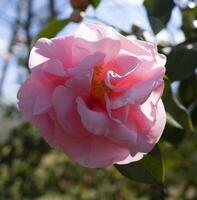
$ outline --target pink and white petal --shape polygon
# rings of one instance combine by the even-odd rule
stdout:
[[[63,86],[57,86],[54,91],[53,93],[52,100],[53,107],[57,115],[57,117],[59,122],[65,120],[65,116],[69,111],[70,107],[73,103],[75,99],[75,96],[71,90],[69,90]]]
[[[126,74],[122,76],[110,70],[111,71],[107,71],[105,75],[104,81],[107,87],[114,91],[115,92],[121,92],[126,90],[130,88],[131,87],[132,83],[132,80],[130,83],[131,85],[127,85],[121,84],[122,80],[123,82],[125,78],[126,80],[128,76],[129,77],[133,71],[129,72]]]
[[[40,90],[40,94],[38,94],[35,100],[33,110],[33,114],[35,115],[39,115],[49,111],[49,110],[52,106],[52,100],[51,102],[53,89],[49,88],[45,88],[45,90],[41,91]]]
[[[128,156],[129,152],[126,148],[121,147],[117,145],[108,139],[107,139],[103,137],[92,135],[90,135],[83,139],[71,137],[70,135],[65,134],[61,127],[57,126],[55,134],[58,142],[59,148],[67,154],[72,160],[85,167],[92,168],[101,168],[106,167],[126,158]]]
[[[48,113],[44,113],[46,114],[34,116],[32,120],[34,122],[31,124],[35,124],[35,126],[37,126],[40,130],[40,134],[44,139],[51,147],[58,148],[58,144],[55,136],[54,127],[55,121],[49,117]]]
[[[161,97],[163,93],[164,87],[164,82],[163,80],[159,80],[156,84],[154,89],[151,94],[147,100],[148,101],[152,102],[155,106],[156,105]]]
[[[142,46],[147,49],[150,49],[152,51],[157,51],[157,44],[155,43],[150,42],[141,40],[136,40],[136,42],[140,44]]]
[[[142,61],[138,58],[135,56],[123,54],[119,54],[115,59],[115,63],[116,65],[115,70],[116,70],[115,72],[122,76],[123,75],[127,74],[127,73],[132,71],[135,70],[136,67],[140,64],[141,64]]]
[[[46,57],[42,55],[41,54],[36,52],[37,48],[35,47],[33,47],[30,53],[29,59],[29,63],[28,64],[30,69],[31,69],[37,66],[41,66],[41,64],[42,64],[49,60],[51,58],[47,57]]]
[[[74,93],[76,97],[79,96],[80,96],[84,99],[87,99],[89,97],[90,93],[91,83],[92,74],[91,72],[87,72],[85,73],[81,73],[77,76],[75,76],[72,78],[70,78],[67,82],[66,80],[65,87],[69,89]]]
[[[146,47],[139,42],[138,41],[140,40],[134,40],[136,39],[130,40],[124,36],[119,34],[119,37],[121,41],[121,49],[123,49],[129,52],[131,52],[135,55],[138,56],[149,57],[153,55],[151,55],[152,49],[152,45],[147,45],[147,47]]]
[[[139,154],[138,152],[135,156],[131,156],[130,153],[127,158],[123,160],[116,163],[117,164],[122,165],[129,164],[129,163],[138,161],[142,159],[144,155],[144,154],[139,152]]]
[[[152,106],[154,105],[150,103],[148,103],[142,108],[141,109],[141,113],[140,111],[135,113],[135,118],[138,128],[138,140],[137,145],[138,151],[145,153],[147,153],[151,151],[160,138],[164,129],[166,121],[166,115],[163,104],[161,100],[159,100],[156,106]],[[147,107],[152,107],[152,110],[151,108]],[[149,109],[149,114],[148,112]]]
[[[113,98],[111,98],[110,105],[111,109],[117,109],[128,104],[138,104],[138,105],[142,104],[147,100],[151,93],[155,85],[155,81],[153,80],[149,80],[144,82],[143,82],[134,86],[130,89],[118,96]]]
[[[120,49],[120,41],[107,38],[103,39],[99,41],[95,41],[95,42],[85,40],[80,38],[76,38],[74,41],[72,48],[73,62],[74,65],[78,65],[80,62],[82,60],[89,55],[94,53],[96,52],[100,52],[104,54],[105,56],[105,62],[107,62],[111,59],[115,57],[118,53]]]
[[[74,37],[83,39],[87,41],[96,42],[106,38],[109,38],[115,40],[119,40],[119,36],[117,32],[112,28],[103,24],[99,23],[89,24],[85,23],[87,24],[82,23],[79,27],[75,33]]]
[[[25,81],[22,85],[20,89],[17,94],[17,98],[20,100],[25,99],[32,99],[36,98],[37,94],[40,90],[43,90],[43,86],[42,83],[33,77],[33,74],[31,74]]]
[[[52,92],[54,88],[53,89],[53,85],[48,84],[47,88],[40,80],[39,80],[35,78],[34,73],[32,73],[24,83],[20,89],[17,95],[17,99],[18,97],[19,101],[28,102],[33,102],[33,107],[32,114],[37,115],[47,112],[51,107],[52,106],[51,102]]]
[[[165,127],[166,121],[166,113],[162,100],[160,99],[157,104],[156,113],[156,120],[154,125],[151,129],[149,133],[149,134],[152,138],[152,141],[151,141],[153,144],[158,142],[162,134]]]
[[[112,67],[105,66],[107,67],[104,68],[107,68],[105,79],[105,84],[110,88],[115,91],[121,91],[131,87],[131,85],[132,85],[136,82],[135,77],[132,77],[132,73],[141,65],[141,60],[140,60],[134,56],[121,54],[123,55],[118,55],[114,62]]]
[[[33,114],[34,104],[34,100],[32,99],[21,99],[18,104],[19,108],[19,109],[25,118],[31,123],[37,127],[42,131],[40,132],[42,136],[51,146],[55,147],[57,146],[56,141],[56,140],[54,137],[54,131],[53,133],[54,127],[53,129],[54,124],[54,120],[50,117],[48,113],[41,114],[39,115],[35,115]]]
[[[93,67],[98,65],[102,65],[103,61],[103,60],[105,56],[103,53],[99,52],[95,52],[95,53],[88,55],[80,61],[79,65],[75,67],[70,68],[66,70],[66,74],[67,76],[71,76],[71,77],[79,74],[84,73],[90,72],[93,68]]]
[[[77,99],[77,109],[80,116],[81,117],[81,121],[83,125],[88,131],[94,135],[99,136],[103,136],[110,139],[117,144],[130,148],[136,143],[137,135],[135,131],[127,128],[125,125],[118,120],[113,120],[108,117],[107,113],[102,112],[98,112],[90,110],[85,103],[79,96]]]
[[[75,99],[76,99],[76,94],[71,90],[63,86],[58,86],[54,91],[53,95],[52,100],[53,107],[57,116],[58,123],[61,125],[65,132],[65,134],[67,134],[71,136],[72,137],[76,137],[81,138],[87,136],[88,133],[81,123],[80,117],[77,112],[76,107],[77,107]]]
[[[158,52],[155,52],[156,66],[153,67],[164,67],[166,63],[167,60],[165,55],[157,53]]]
[[[61,37],[50,40],[46,38],[42,38],[37,41],[35,45],[31,51],[29,61],[29,65],[30,69],[36,66],[41,64],[50,59],[58,59],[63,65],[67,67],[72,66],[72,55],[70,50],[72,45],[73,40],[73,36],[68,36],[66,37]]]
[[[116,109],[111,110],[110,108],[110,114],[111,118],[113,118],[119,120],[124,124],[126,123],[128,116],[130,108],[131,107],[127,104],[126,106],[121,107],[117,109]],[[108,106],[107,104],[106,106]]]
[[[79,28],[76,32],[74,36],[74,41],[72,50],[72,54],[74,57],[73,61],[75,65],[78,65],[81,60],[88,55],[97,52],[101,52],[105,54],[106,55],[105,60],[106,62],[113,58],[117,55],[119,51],[121,46],[120,45],[119,36],[118,36],[116,31],[113,29],[102,24],[81,24]]]
[[[66,75],[63,64],[57,59],[49,59],[47,62],[43,63],[42,68],[43,71],[50,74],[61,77],[65,77]]]
[[[159,83],[162,79],[165,72],[165,69],[163,68],[159,68],[152,70],[152,72],[146,77],[143,78],[145,79],[138,82],[140,83],[137,83],[134,85],[129,89],[125,90],[122,94],[115,96],[111,98],[111,107],[112,109],[116,109],[129,103],[130,104],[143,104],[148,98],[151,94],[154,89],[158,86],[158,81]]]
[[[74,39],[74,38],[71,34],[70,36],[58,37],[51,39],[54,49],[55,52],[56,50],[55,58],[56,58],[62,62],[65,68],[66,69],[70,67],[74,66],[72,57],[73,59],[72,51],[71,51]]]

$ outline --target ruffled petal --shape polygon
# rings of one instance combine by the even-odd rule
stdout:
[[[144,155],[143,153],[137,153],[137,154],[133,156],[129,155],[128,156],[127,158],[119,162],[117,162],[117,164],[122,165],[129,164],[129,163],[138,161],[142,159]]]
[[[83,139],[71,137],[64,132],[59,126],[56,126],[55,133],[58,142],[59,148],[63,150],[70,158],[79,164],[85,167],[92,168],[102,168],[113,164],[124,159],[128,156],[129,152],[128,149],[121,147],[110,140],[106,138],[100,136],[90,135]]]
[[[151,151],[160,138],[164,129],[166,121],[166,115],[163,104],[161,100],[159,100],[157,104],[158,105],[153,105],[152,103],[147,101],[147,102],[142,105],[141,108],[135,109],[135,111],[132,111],[130,117],[135,121],[138,132],[138,141],[136,147],[137,148],[139,152],[147,153]]]
[[[66,70],[66,75],[71,77],[77,75],[78,75],[82,73],[86,73],[92,71],[93,67],[98,66],[96,65],[101,65],[103,64],[103,60],[105,57],[104,53],[96,52],[87,56],[83,59],[81,61],[76,67],[73,67]]]
[[[61,77],[66,77],[66,75],[63,64],[58,60],[56,59],[49,59],[49,60],[44,63],[43,62],[42,69],[43,71],[50,74]]]
[[[57,120],[60,125],[61,125],[65,132],[65,134],[69,135],[72,137],[77,137],[81,138],[86,136],[88,135],[88,131],[85,129],[81,123],[80,117],[77,112],[77,105],[75,99],[76,99],[76,95],[71,89],[67,88],[64,86],[58,86],[54,91],[52,99],[53,107],[57,116]]]
[[[149,134],[148,132],[149,138],[149,142],[153,145],[158,142],[162,134],[165,127],[166,121],[166,114],[162,100],[160,99],[157,104],[156,111],[156,119],[154,124],[150,130]],[[153,147],[154,146],[152,146],[151,151]]]
[[[17,98],[22,102],[32,102],[33,104],[33,108],[32,113],[33,115],[37,115],[42,114],[46,112],[50,109],[52,105],[51,100],[52,93],[54,88],[54,86],[48,82],[48,87],[45,87],[44,83],[40,80],[37,79],[37,77],[36,72],[34,73],[32,73],[25,82],[24,82],[17,95]]]
[[[116,109],[129,103],[130,104],[143,104],[148,98],[154,89],[159,86],[158,85],[157,82],[162,80],[163,75],[165,72],[164,68],[158,68],[154,70],[153,70],[150,77],[150,74],[148,77],[144,78],[145,80],[138,83],[134,85],[129,89],[125,90],[125,92],[124,92],[119,95],[112,97],[111,100],[110,106],[112,109]]]
[[[101,52],[106,55],[105,59],[105,63],[106,62],[113,58],[117,55],[120,50],[120,42],[115,32],[110,28],[103,25],[98,26],[87,24],[82,24],[77,31],[74,36],[75,37],[74,42],[72,47],[73,63],[76,65],[78,65],[80,61],[90,54],[97,52]]]
[[[92,42],[96,42],[102,40],[106,38],[114,40],[119,40],[119,36],[117,32],[112,28],[103,24],[99,23],[90,24],[86,23],[87,24],[82,23],[77,30],[74,35],[75,39],[78,38],[84,39],[84,40]]]
[[[98,112],[90,110],[85,103],[79,96],[77,99],[77,109],[79,114],[81,118],[82,123],[87,130],[91,133],[98,136],[103,136],[109,138],[116,143],[122,145],[126,147],[130,147],[130,151],[132,147],[136,142],[137,136],[136,131],[128,129],[124,124],[123,124],[118,120],[113,120],[109,118],[105,112]]]
[[[50,59],[57,59],[65,66],[63,67],[68,67],[72,66],[72,55],[70,50],[72,47],[73,40],[73,36],[68,36],[66,37],[60,37],[53,39],[50,40],[46,38],[42,38],[37,41],[35,45],[32,49],[30,55],[29,61],[29,65],[30,69],[41,64]]]

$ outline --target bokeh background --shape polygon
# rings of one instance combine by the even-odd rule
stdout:
[[[96,0],[8,0],[0,0],[0,200],[21,200],[25,199],[50,200],[130,200],[157,200],[161,199],[174,200],[197,200],[197,85],[197,1],[181,0]],[[161,150],[165,169],[165,182],[163,186],[135,182],[124,177],[113,166],[106,169],[85,169],[68,160],[64,154],[50,147],[39,137],[38,130],[27,123],[18,111],[16,94],[20,86],[25,80],[29,73],[28,64],[28,56],[33,43],[40,37],[53,37],[57,35],[68,35],[75,31],[81,22],[95,22],[96,20],[111,26],[126,36],[131,39],[136,38],[157,43],[159,51],[167,55],[168,61],[166,66],[165,89],[163,98],[166,108],[168,118],[166,127],[159,145]]]

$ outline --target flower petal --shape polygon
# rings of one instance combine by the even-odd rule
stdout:
[[[49,59],[57,59],[65,66],[63,67],[68,67],[72,66],[72,55],[70,50],[73,42],[73,36],[68,36],[66,37],[60,37],[53,39],[50,40],[46,38],[42,38],[37,41],[35,45],[31,51],[29,61],[29,65],[30,69],[43,63]]]
[[[111,102],[110,105],[112,109],[116,109],[129,103],[130,104],[143,104],[148,98],[154,89],[158,85],[157,82],[161,80],[162,80],[163,74],[165,73],[165,69],[163,68],[157,68],[152,72],[151,76],[147,77],[146,80],[142,81],[137,84],[132,86],[132,87],[121,94],[111,98]]]
[[[131,148],[135,144],[137,137],[136,132],[133,130],[128,129],[128,128],[118,120],[113,120],[109,118],[105,112],[98,112],[90,110],[86,105],[83,100],[79,97],[77,99],[77,109],[79,114],[81,118],[82,123],[87,130],[91,133],[98,136],[106,136],[104,137],[109,138],[113,141],[118,144],[123,145],[126,147],[130,147]]]
[[[129,154],[127,158],[121,161],[117,162],[117,164],[122,165],[129,164],[129,163],[138,161],[142,159],[144,155],[143,153],[138,153],[134,156],[132,156]]]
[[[65,134],[67,134],[71,136],[72,137],[77,137],[81,138],[87,136],[88,133],[86,129],[82,126],[79,115],[78,114],[76,109],[77,106],[75,101],[76,97],[76,94],[71,90],[63,86],[58,86],[54,91],[52,101],[55,112],[57,116],[58,123],[61,125],[65,132]]]
[[[105,60],[106,62],[115,57],[118,53],[120,49],[120,42],[117,37],[115,32],[111,28],[107,28],[104,26],[97,26],[85,24],[82,24],[76,32],[74,38],[75,36],[74,42],[72,48],[73,61],[75,65],[78,65],[80,61],[90,54],[92,54],[96,52],[101,52],[106,55],[105,56]]]
[[[49,59],[49,60],[44,63],[43,62],[42,69],[43,71],[48,73],[54,75],[62,77],[65,77],[66,75],[63,64],[58,60],[56,59]]]
[[[151,151],[160,138],[164,129],[166,121],[166,115],[163,104],[161,100],[159,100],[156,106],[149,102],[146,102],[138,111],[136,110],[131,117],[132,119],[136,121],[137,125],[138,135],[138,141],[136,147],[140,152],[147,153]]]
[[[69,76],[74,76],[79,74],[84,73],[90,72],[93,68],[94,67],[97,65],[102,65],[103,61],[103,60],[105,56],[104,54],[99,52],[96,52],[87,56],[83,59],[81,61],[76,67],[73,67],[66,70],[66,75]]]
[[[119,161],[124,159],[128,156],[129,152],[126,148],[121,147],[117,145],[110,140],[106,138],[98,136],[92,135],[90,135],[83,139],[71,137],[69,135],[65,134],[63,130],[58,126],[56,126],[55,133],[57,137],[58,144],[60,149],[61,149],[73,160],[79,164],[85,167],[94,168],[100,168],[108,166],[113,164]]]

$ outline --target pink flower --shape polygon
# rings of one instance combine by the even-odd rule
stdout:
[[[117,163],[127,163],[141,159],[144,155],[151,151],[160,138],[166,122],[166,116],[163,104],[161,100],[164,84],[162,79],[164,75],[165,71],[164,67],[166,60],[165,56],[158,53],[155,45],[147,42],[136,40],[129,40],[112,29],[101,24],[82,24],[74,35],[56,38],[50,40],[45,38],[40,39],[33,48],[30,55],[29,64],[31,71],[30,75],[22,86],[18,94],[19,104],[20,110],[29,121],[40,129],[41,135],[50,145],[63,151],[73,160],[83,166],[92,168],[103,167]]]

